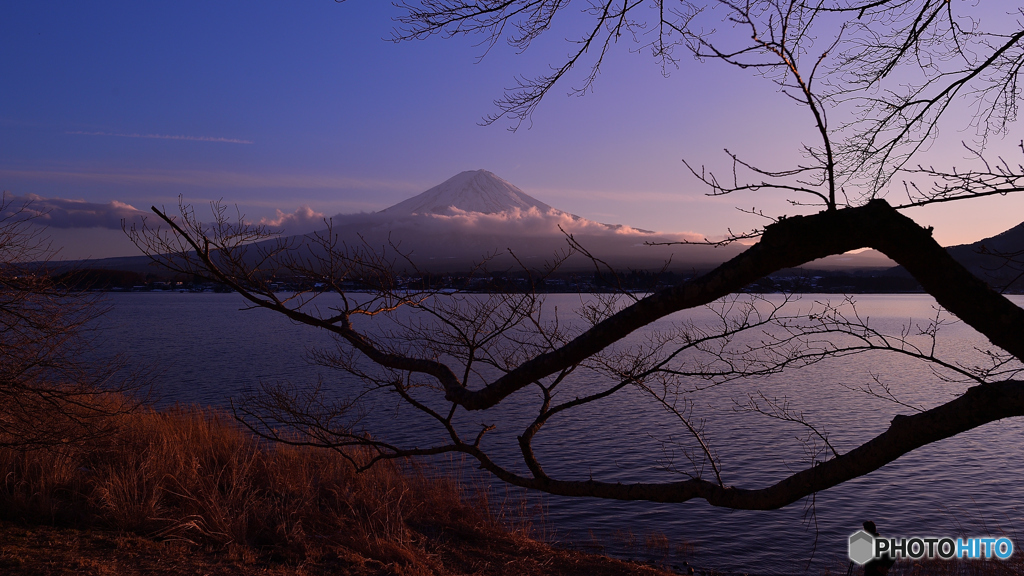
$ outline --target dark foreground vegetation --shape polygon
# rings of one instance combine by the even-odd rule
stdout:
[[[517,498],[502,497],[433,467],[385,460],[358,474],[349,458],[359,462],[367,455],[266,444],[256,440],[227,415],[211,410],[178,407],[163,411],[144,409],[115,416],[114,433],[100,441],[32,449],[0,448],[0,573],[15,575],[213,575],[256,574],[277,576],[334,575],[669,575],[677,572],[573,550],[562,550],[530,538],[539,515]],[[1022,568],[1019,552],[1010,562],[898,562],[890,575],[945,575],[1018,574]],[[648,536],[638,547],[668,555],[671,542],[663,536]],[[839,562],[821,574],[851,574]],[[698,574],[717,574],[700,568]]]
[[[654,568],[575,551],[558,550],[529,538],[533,517],[520,499],[494,498],[488,491],[431,468],[384,461],[359,474],[347,457],[332,451],[270,445],[258,441],[221,413],[193,408],[176,408],[164,411],[145,409],[117,416],[116,431],[102,440],[34,450],[0,449],[0,543],[0,574],[354,574],[509,574],[667,574]],[[364,456],[351,450],[345,456],[359,462]]]

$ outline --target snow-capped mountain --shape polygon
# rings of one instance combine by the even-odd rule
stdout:
[[[285,243],[320,252],[324,248],[316,239],[331,238],[341,250],[367,250],[386,255],[401,266],[414,265],[419,271],[464,273],[485,260],[489,269],[515,269],[524,266],[542,268],[549,262],[574,252],[560,267],[561,272],[594,272],[594,262],[575,248],[580,247],[606,264],[620,270],[640,269],[659,270],[665,267],[687,273],[712,267],[738,254],[744,247],[736,244],[720,247],[685,243],[704,240],[701,234],[652,232],[621,224],[603,224],[557,209],[529,195],[514,185],[486,170],[475,170],[460,173],[420,194],[375,213],[339,214],[331,218],[330,236],[323,229],[316,235],[291,232]],[[881,267],[888,265],[883,258],[866,259],[864,255],[844,255],[811,264],[823,268]],[[129,270],[146,270],[150,263],[147,257],[127,257],[95,262],[91,266]],[[680,221],[684,222],[687,214],[680,214]]]
[[[492,264],[507,265],[517,262],[542,262],[569,249],[567,234],[593,254],[624,268],[658,268],[679,255],[686,255],[676,263],[686,268],[705,267],[728,258],[736,249],[716,249],[706,246],[650,245],[702,239],[698,234],[661,234],[624,225],[599,223],[555,208],[531,196],[516,186],[492,173],[483,169],[462,172],[422,193],[375,213],[334,217],[335,233],[342,231],[338,237],[350,243],[358,240],[375,247],[393,245],[418,263],[433,267],[446,266],[454,270],[487,257]],[[590,269],[594,264],[581,255],[571,258],[571,266]]]
[[[465,171],[422,193],[383,210],[377,214],[393,218],[415,215],[440,214],[450,214],[455,211],[491,214],[513,211],[517,209],[525,211],[535,208],[543,215],[555,209],[550,206],[530,196],[514,185],[486,170]]]
[[[318,238],[330,238],[342,250],[369,250],[395,260],[396,265],[413,266],[420,271],[464,273],[486,260],[488,269],[542,268],[549,262],[576,251],[560,267],[561,271],[593,273],[594,262],[570,246],[569,234],[574,243],[608,264],[621,269],[660,269],[670,261],[673,268],[687,270],[706,269],[727,259],[738,252],[738,248],[668,244],[703,239],[697,234],[657,233],[617,224],[603,224],[555,208],[529,195],[514,185],[486,170],[475,170],[460,173],[420,194],[375,213],[339,214],[330,218],[330,234],[320,230]],[[284,241],[314,251],[323,251],[315,235],[292,234]],[[127,264],[111,262],[117,267]]]

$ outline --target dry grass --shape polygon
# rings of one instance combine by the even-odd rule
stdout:
[[[75,553],[83,573],[109,574],[162,573],[125,569],[121,552],[111,551],[106,556],[90,544],[94,535],[110,533],[114,551],[123,548],[123,538],[161,543],[155,555],[212,554],[234,566],[280,565],[304,568],[300,573],[319,573],[320,569],[347,574],[462,574],[635,573],[644,567],[552,549],[527,538],[530,520],[515,501],[495,506],[486,493],[434,470],[385,462],[357,474],[349,462],[331,451],[271,445],[259,442],[223,413],[193,408],[178,408],[165,411],[141,410],[121,418],[117,431],[98,443],[32,451],[0,450],[0,517],[26,527],[48,525],[80,529],[51,537],[92,551]],[[0,556],[6,572],[32,573],[47,556],[34,555],[29,544],[18,554],[8,537]]]

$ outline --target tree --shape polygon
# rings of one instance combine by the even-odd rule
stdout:
[[[960,12],[973,6],[933,0],[853,0],[812,4],[783,0],[644,3],[601,0],[586,7],[587,31],[567,60],[547,75],[524,80],[501,101],[491,123],[507,117],[518,127],[552,88],[577,67],[586,66],[583,90],[593,82],[605,55],[623,34],[652,39],[646,45],[668,70],[680,51],[756,72],[776,84],[814,119],[816,141],[803,147],[806,162],[783,170],[765,169],[729,153],[733,168],[728,182],[690,164],[693,174],[717,195],[763,190],[786,194],[804,215],[778,218],[752,235],[758,242],[710,273],[640,297],[627,293],[591,302],[582,312],[587,326],[576,328],[554,320],[539,294],[447,295],[403,288],[398,271],[411,265],[396,248],[342,247],[330,228],[301,245],[260,242],[269,231],[229,220],[221,206],[207,225],[185,204],[177,217],[154,207],[163,227],[132,229],[132,237],[148,254],[170,268],[227,284],[250,303],[336,335],[339,349],[316,353],[315,360],[358,376],[366,385],[362,392],[343,401],[326,389],[298,390],[269,384],[236,407],[239,418],[260,435],[279,441],[336,448],[357,445],[373,448],[375,460],[456,452],[466,454],[507,483],[554,494],[666,502],[703,498],[713,505],[741,509],[774,509],[870,472],[922,446],[1003,418],[1024,415],[1024,382],[1017,380],[1024,360],[1024,311],[962,267],[921,227],[900,212],[916,206],[1020,191],[1024,168],[1005,162],[984,162],[987,139],[1006,131],[1020,99],[1017,76],[1024,59],[1024,25],[1010,22],[1010,31],[986,28]],[[970,383],[960,396],[913,415],[897,416],[888,428],[865,444],[840,452],[824,432],[766,395],[752,396],[747,409],[807,425],[828,452],[774,485],[747,489],[730,486],[700,424],[690,417],[684,382],[693,377],[715,385],[792,369],[867,350],[884,350],[933,364],[939,377]],[[989,338],[991,366],[967,367],[948,362],[903,333],[885,335],[836,306],[794,315],[771,302],[729,300],[731,295],[770,273],[866,246],[879,250],[906,268],[941,307]],[[626,387],[635,387],[672,414],[692,439],[688,479],[672,482],[631,483],[557,478],[546,472],[533,441],[555,415],[611,399]],[[481,32],[491,44],[504,39],[523,50],[567,10],[565,2],[544,0],[424,0],[405,3],[398,40]],[[426,447],[391,444],[353,427],[366,400],[390,392],[437,424],[445,440]],[[968,145],[984,167],[968,171],[913,167],[909,164],[935,136],[945,112],[971,97],[978,140]],[[538,395],[537,411],[516,434],[524,472],[494,460],[486,449],[494,424],[466,427],[464,414],[489,410],[524,393]],[[677,311],[711,305],[720,319],[715,329],[685,324],[626,350],[620,345],[626,336]],[[317,310],[317,292],[283,297],[269,288],[270,277],[283,274],[295,275],[339,294],[341,304]],[[712,15],[733,26],[725,32],[708,32],[701,19]],[[580,372],[591,372],[591,385],[560,394]],[[345,292],[346,279],[373,289],[368,297]],[[739,336],[755,330],[767,335],[754,344],[740,342]],[[921,329],[924,338],[934,338],[940,319]],[[891,190],[904,192],[908,200],[890,203]],[[571,249],[587,253],[569,237]]]
[[[56,280],[48,263],[53,253],[44,235],[46,230],[32,222],[39,216],[31,202],[19,202],[4,194],[0,204],[0,447],[23,449],[60,446],[76,442],[93,441],[107,437],[116,423],[116,415],[132,409],[138,401],[130,395],[140,386],[138,376],[123,372],[124,362],[117,358],[101,359],[93,353],[89,336],[91,323],[105,310],[94,294],[73,290]]]

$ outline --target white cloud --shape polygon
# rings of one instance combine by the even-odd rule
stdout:
[[[44,198],[34,194],[23,196],[9,196],[6,213],[22,209],[35,216],[35,223],[56,228],[96,228],[121,229],[123,220],[130,224],[146,216],[146,212],[141,211],[130,205],[116,200],[106,203],[97,203],[80,200],[72,200],[56,198]]]
[[[651,232],[623,225],[609,225],[600,223],[557,210],[542,212],[534,207],[527,210],[516,208],[500,213],[467,212],[453,207],[445,214],[425,214],[416,219],[404,219],[400,224],[406,226],[421,226],[428,229],[433,228],[460,229],[466,233],[505,236],[533,236],[560,235],[564,233],[594,236],[636,237],[638,243],[657,237],[657,241],[694,241],[704,241],[704,235],[688,232],[669,234]]]
[[[307,205],[303,205],[293,213],[287,214],[276,208],[276,217],[272,219],[262,218],[258,223],[287,235],[302,234],[325,228],[325,215],[312,209]]]

